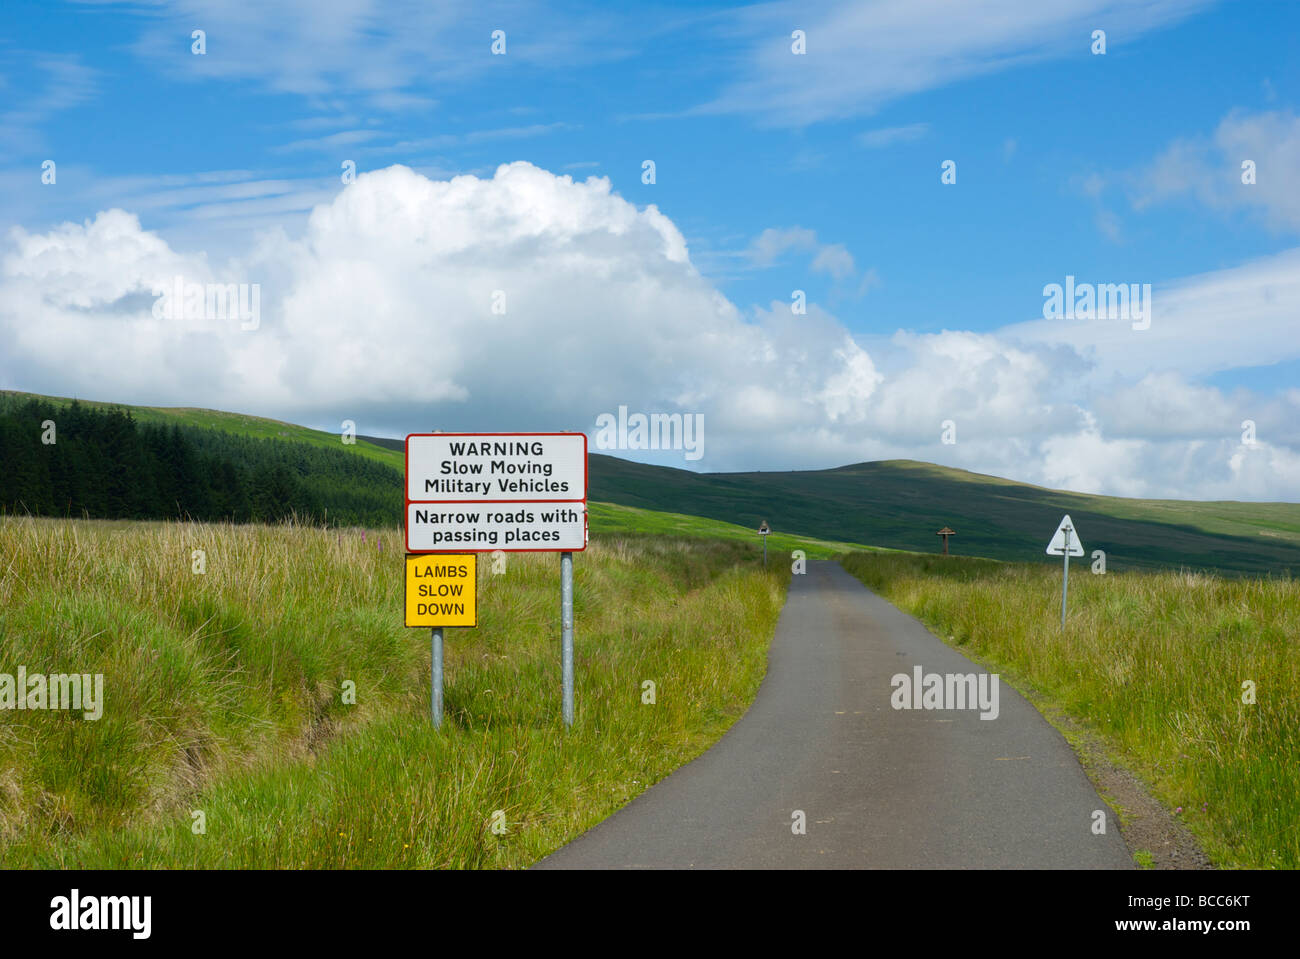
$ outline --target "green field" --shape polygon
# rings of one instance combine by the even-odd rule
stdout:
[[[1140,775],[1160,801],[1188,825],[1217,866],[1300,869],[1300,580],[1225,578],[1190,572],[1090,574],[1086,565],[1070,577],[1068,627],[1059,628],[1061,569],[965,558],[859,553],[843,558],[845,568],[897,606],[918,617],[952,645],[1005,675],[1017,688],[1035,690],[1037,701],[1056,706],[1102,738],[1124,765]],[[1254,683],[1255,704],[1243,702],[1245,682]]]
[[[588,550],[575,556],[576,722],[567,733],[560,722],[559,564],[555,554],[512,554],[502,575],[480,566],[480,627],[446,631],[445,724],[434,732],[429,719],[429,633],[402,627],[403,556],[399,532],[283,527],[0,519],[0,672],[103,674],[104,714],[92,722],[64,711],[0,710],[0,867],[516,867],[528,865],[594,824],[715,741],[747,709],[766,669],[766,654],[789,577],[789,556],[775,550],[765,570],[755,543],[628,533],[594,536]],[[206,550],[206,572],[192,572],[192,550]],[[643,703],[644,682],[656,683],[656,703]],[[344,702],[345,681],[355,683],[355,705]],[[506,832],[490,829],[497,810]],[[192,831],[201,810],[207,832]]]
[[[695,516],[647,510],[607,503],[589,503],[589,521],[591,532],[598,534],[623,533],[660,535],[670,537],[686,537],[748,544],[761,557],[763,546],[755,529]],[[858,544],[822,540],[786,533],[770,533],[767,538],[769,562],[776,562],[775,557],[799,550],[809,559],[832,559],[850,550],[865,551],[882,551],[877,548]]]

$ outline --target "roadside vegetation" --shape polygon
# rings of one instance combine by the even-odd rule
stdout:
[[[595,530],[589,550],[575,555],[576,722],[567,732],[560,723],[559,560],[554,554],[509,554],[505,573],[493,576],[490,556],[479,563],[480,626],[446,631],[445,721],[439,732],[430,725],[429,631],[403,628],[403,549],[400,530],[110,521],[0,518],[0,673],[103,673],[103,716],[94,722],[64,711],[0,710],[0,867],[474,868],[527,866],[594,824],[710,745],[744,712],[757,690],[790,573],[790,556],[773,549],[764,570],[758,543]],[[195,550],[203,550],[205,572],[194,572]],[[347,682],[355,683],[355,705],[344,702]]]

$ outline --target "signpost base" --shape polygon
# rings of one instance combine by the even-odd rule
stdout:
[[[566,727],[572,727],[574,716],[574,656],[573,575],[573,561],[571,552],[561,552],[561,609],[562,631],[562,704],[563,722]]]
[[[1061,628],[1065,629],[1067,603],[1068,585],[1069,555],[1067,551],[1064,555],[1063,580],[1061,616]]]

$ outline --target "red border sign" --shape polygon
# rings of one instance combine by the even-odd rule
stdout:
[[[481,433],[459,432],[432,432],[407,434],[404,443],[403,493],[404,497],[403,516],[404,539],[407,554],[493,553],[498,551],[507,553],[524,552],[580,552],[586,549],[589,539],[589,515],[584,508],[584,541],[581,549],[540,549],[536,548],[516,549],[473,549],[462,546],[445,550],[415,550],[410,547],[408,518],[411,504],[460,504],[465,505],[503,503],[581,503],[586,507],[589,482],[589,472],[588,439],[585,433],[559,431],[555,432],[497,432]],[[583,445],[583,494],[580,498],[552,499],[532,499],[517,497],[501,499],[451,500],[437,499],[410,499],[409,494],[409,446],[411,438],[421,436],[441,437],[581,437]]]

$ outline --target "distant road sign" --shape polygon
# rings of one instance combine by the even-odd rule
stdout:
[[[1077,533],[1073,526],[1070,516],[1066,514],[1059,525],[1046,550],[1046,554],[1057,555],[1063,555],[1067,553],[1067,541],[1068,543],[1068,555],[1077,556],[1083,556],[1085,552]]]
[[[483,503],[411,503],[407,504],[406,543],[408,552],[490,552],[498,550],[506,552],[544,551],[572,552],[585,550],[587,537],[587,511],[585,503],[537,503],[516,501]]]
[[[406,560],[405,623],[406,627],[477,627],[477,556],[472,554],[457,555],[407,555]]]
[[[587,437],[581,433],[491,433],[487,434],[439,433],[406,436],[406,502],[562,502],[585,501],[587,494]]]
[[[955,531],[946,525],[939,531],[937,531],[937,535],[941,537],[943,550],[943,555],[948,555],[949,536],[955,535]]]

